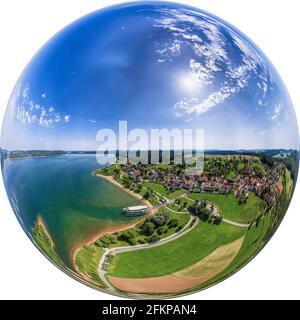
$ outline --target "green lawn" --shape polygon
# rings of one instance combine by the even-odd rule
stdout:
[[[261,200],[250,191],[249,197],[247,201],[247,204],[243,205],[238,205],[238,198],[231,194],[227,195],[210,193],[192,193],[188,196],[194,200],[206,200],[210,201],[219,207],[221,215],[225,218],[237,222],[243,223],[247,223],[251,221],[257,217],[260,213],[259,203]]]
[[[100,247],[94,244],[90,244],[92,245],[87,245],[82,247],[78,253],[77,253],[75,258],[75,262],[80,272],[84,274],[89,278],[96,284],[103,288],[107,286],[101,281],[101,280],[98,273],[98,268],[100,260],[104,252],[103,248]]]
[[[181,205],[182,204],[186,203],[188,207],[189,206],[193,205],[194,202],[186,198],[180,198],[179,200]]]
[[[150,189],[157,192],[162,195],[165,196],[167,196],[168,192],[166,188],[161,184],[154,183],[148,182],[146,182],[141,185],[145,188]]]
[[[118,277],[133,278],[156,277],[172,273],[185,268],[197,262],[209,254],[214,250],[221,245],[229,243],[239,238],[245,233],[245,229],[239,228],[223,223],[222,222],[219,226],[200,222],[195,228],[185,235],[178,239],[161,246],[143,250],[123,253],[116,255],[110,267],[109,275]]]
[[[239,171],[244,169],[245,166],[243,162],[239,162],[237,166],[237,170],[239,170]]]
[[[258,162],[253,163],[253,166],[252,164],[254,171],[257,173],[255,174],[259,174],[264,175],[266,172],[266,170],[262,163],[260,161]]]
[[[182,195],[188,191],[182,189],[181,190],[177,190],[169,194],[168,193],[168,198],[171,199],[177,198],[178,197]]]
[[[171,219],[174,218],[178,221],[178,225],[181,226],[183,226],[187,224],[190,218],[190,215],[188,214],[179,214],[171,213],[170,217]],[[162,238],[160,239],[165,238],[175,233],[175,230],[178,228],[169,228],[167,232],[159,237]]]
[[[239,269],[246,264],[258,253],[265,243],[263,239],[267,231],[270,224],[270,214],[262,219],[257,227],[253,225],[250,230],[247,230],[243,243],[240,250],[230,265],[215,277],[202,284],[198,287],[194,287],[193,290],[200,289],[217,282],[223,280]]]
[[[170,204],[169,204],[165,206],[167,207],[165,208],[178,212],[188,212],[187,209],[183,208],[182,208],[179,206],[174,205]]]
[[[236,178],[236,173],[233,171],[232,171],[228,174],[227,179],[232,181],[233,180]]]

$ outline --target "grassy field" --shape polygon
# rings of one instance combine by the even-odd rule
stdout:
[[[144,182],[142,186],[144,188],[145,188],[153,190],[153,191],[158,193],[161,195],[166,197],[170,199],[174,199],[186,193],[186,190],[180,189],[182,190],[176,190],[172,192],[170,192],[161,184],[149,182]],[[144,190],[146,189],[142,189]]]
[[[180,212],[184,212],[188,213],[187,209],[183,208],[179,207],[181,206],[171,204],[167,204],[169,205],[166,205],[166,208],[171,210],[173,211]]]
[[[185,192],[186,194],[186,190],[180,189],[182,190],[177,190],[167,195],[167,196],[169,199],[173,199],[178,197],[184,194]]]
[[[102,256],[104,252],[103,248],[99,247],[98,246],[94,244],[90,244],[90,245],[83,246],[77,254],[76,253],[75,262],[79,271],[85,275],[90,279],[94,282],[93,283],[97,285],[102,288],[105,288],[106,286],[101,280],[99,277],[98,270],[99,263]]]
[[[239,162],[237,166],[237,170],[239,170],[239,171],[244,169],[245,166],[243,162]]]
[[[231,181],[235,179],[236,177],[236,173],[233,171],[232,171],[228,174],[227,179]]]
[[[178,239],[161,246],[143,250],[122,253],[115,256],[109,270],[109,274],[116,277],[135,278],[143,278],[160,276],[172,273],[185,268],[199,261],[221,245],[229,243],[241,237],[245,233],[245,229],[239,228],[223,223],[218,226],[200,222],[195,228],[185,235]]]
[[[166,188],[163,185],[155,183],[148,182],[144,182],[142,186],[145,188],[150,189],[157,192],[162,195],[165,196],[167,196],[168,192]]]
[[[186,205],[193,205],[194,202],[189,199],[188,198],[188,197],[184,198],[180,198],[179,200],[180,204],[186,203]]]
[[[264,243],[263,239],[268,229],[270,222],[270,214],[261,220],[258,226],[253,225],[250,230],[247,230],[243,243],[239,252],[235,258],[230,265],[215,277],[204,283],[200,286],[192,289],[192,291],[206,287],[210,285],[218,282],[226,278],[246,264],[248,262],[258,253],[265,243]]]
[[[56,252],[55,249],[55,245],[46,227],[46,226],[41,217],[38,217],[38,218],[32,231],[32,233],[35,239],[39,245],[40,247],[52,260],[61,265],[64,265],[64,263],[60,258]]]
[[[227,195],[220,194],[206,193],[191,193],[188,197],[194,200],[206,200],[210,201],[219,207],[220,213],[224,218],[229,219],[233,221],[243,223],[247,223],[251,221],[257,217],[260,213],[259,203],[260,199],[250,192],[249,197],[246,205],[240,205],[238,202],[238,198],[231,194]]]
[[[257,174],[265,175],[266,171],[265,167],[263,165],[260,161],[258,161],[254,163],[253,162],[252,166],[254,170],[256,173]]]

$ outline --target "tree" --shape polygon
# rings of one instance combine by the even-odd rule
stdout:
[[[144,195],[143,197],[146,199],[149,199],[151,195],[150,191],[148,190],[147,190]]]
[[[216,217],[213,223],[214,224],[219,225],[222,221],[222,217]]]
[[[245,193],[241,194],[241,195],[238,202],[240,204],[238,205],[243,205],[247,203],[247,199],[245,195],[243,194]]]
[[[120,233],[118,236],[118,240],[120,241],[124,241],[131,245],[135,245],[137,242],[135,238],[135,234],[133,232],[129,231],[127,231]]]
[[[166,226],[162,226],[164,227],[160,227],[157,231],[157,234],[160,235],[165,234],[163,233],[167,233],[168,229]]]
[[[188,209],[189,212],[195,215],[197,215],[198,207],[197,203],[195,202],[194,201],[193,205],[189,206]]]
[[[174,218],[173,218],[169,220],[168,224],[167,224],[169,228],[174,228],[178,226],[178,220]]]
[[[142,185],[140,184],[138,184],[136,189],[138,193],[140,193],[142,189]]]
[[[160,240],[160,237],[157,235],[156,234],[152,235],[149,239],[150,244],[151,243],[156,242]]]
[[[156,215],[151,217],[150,221],[154,223],[156,229],[166,224],[169,218],[170,214],[167,212],[161,212]]]
[[[207,221],[209,219],[210,215],[210,211],[206,208],[198,208],[198,212],[197,214],[202,221]]]
[[[146,236],[151,236],[154,232],[154,224],[151,222],[145,222],[142,226],[141,228],[143,232]]]

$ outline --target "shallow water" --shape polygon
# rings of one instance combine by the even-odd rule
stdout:
[[[95,155],[65,155],[56,157],[38,158],[30,158],[14,160],[4,160],[3,167],[3,177],[8,196],[16,215],[26,232],[30,234],[35,221],[38,215],[42,217],[55,243],[57,252],[67,265],[71,268],[70,253],[71,249],[77,244],[105,228],[132,221],[133,218],[125,217],[121,214],[123,207],[138,204],[136,200],[114,185],[103,179],[93,176],[92,172],[101,166],[96,162]]]

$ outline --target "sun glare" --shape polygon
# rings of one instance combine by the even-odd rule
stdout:
[[[182,90],[189,93],[195,93],[200,90],[202,86],[202,82],[198,79],[191,73],[187,73],[185,74],[181,74],[178,79],[179,87]]]

